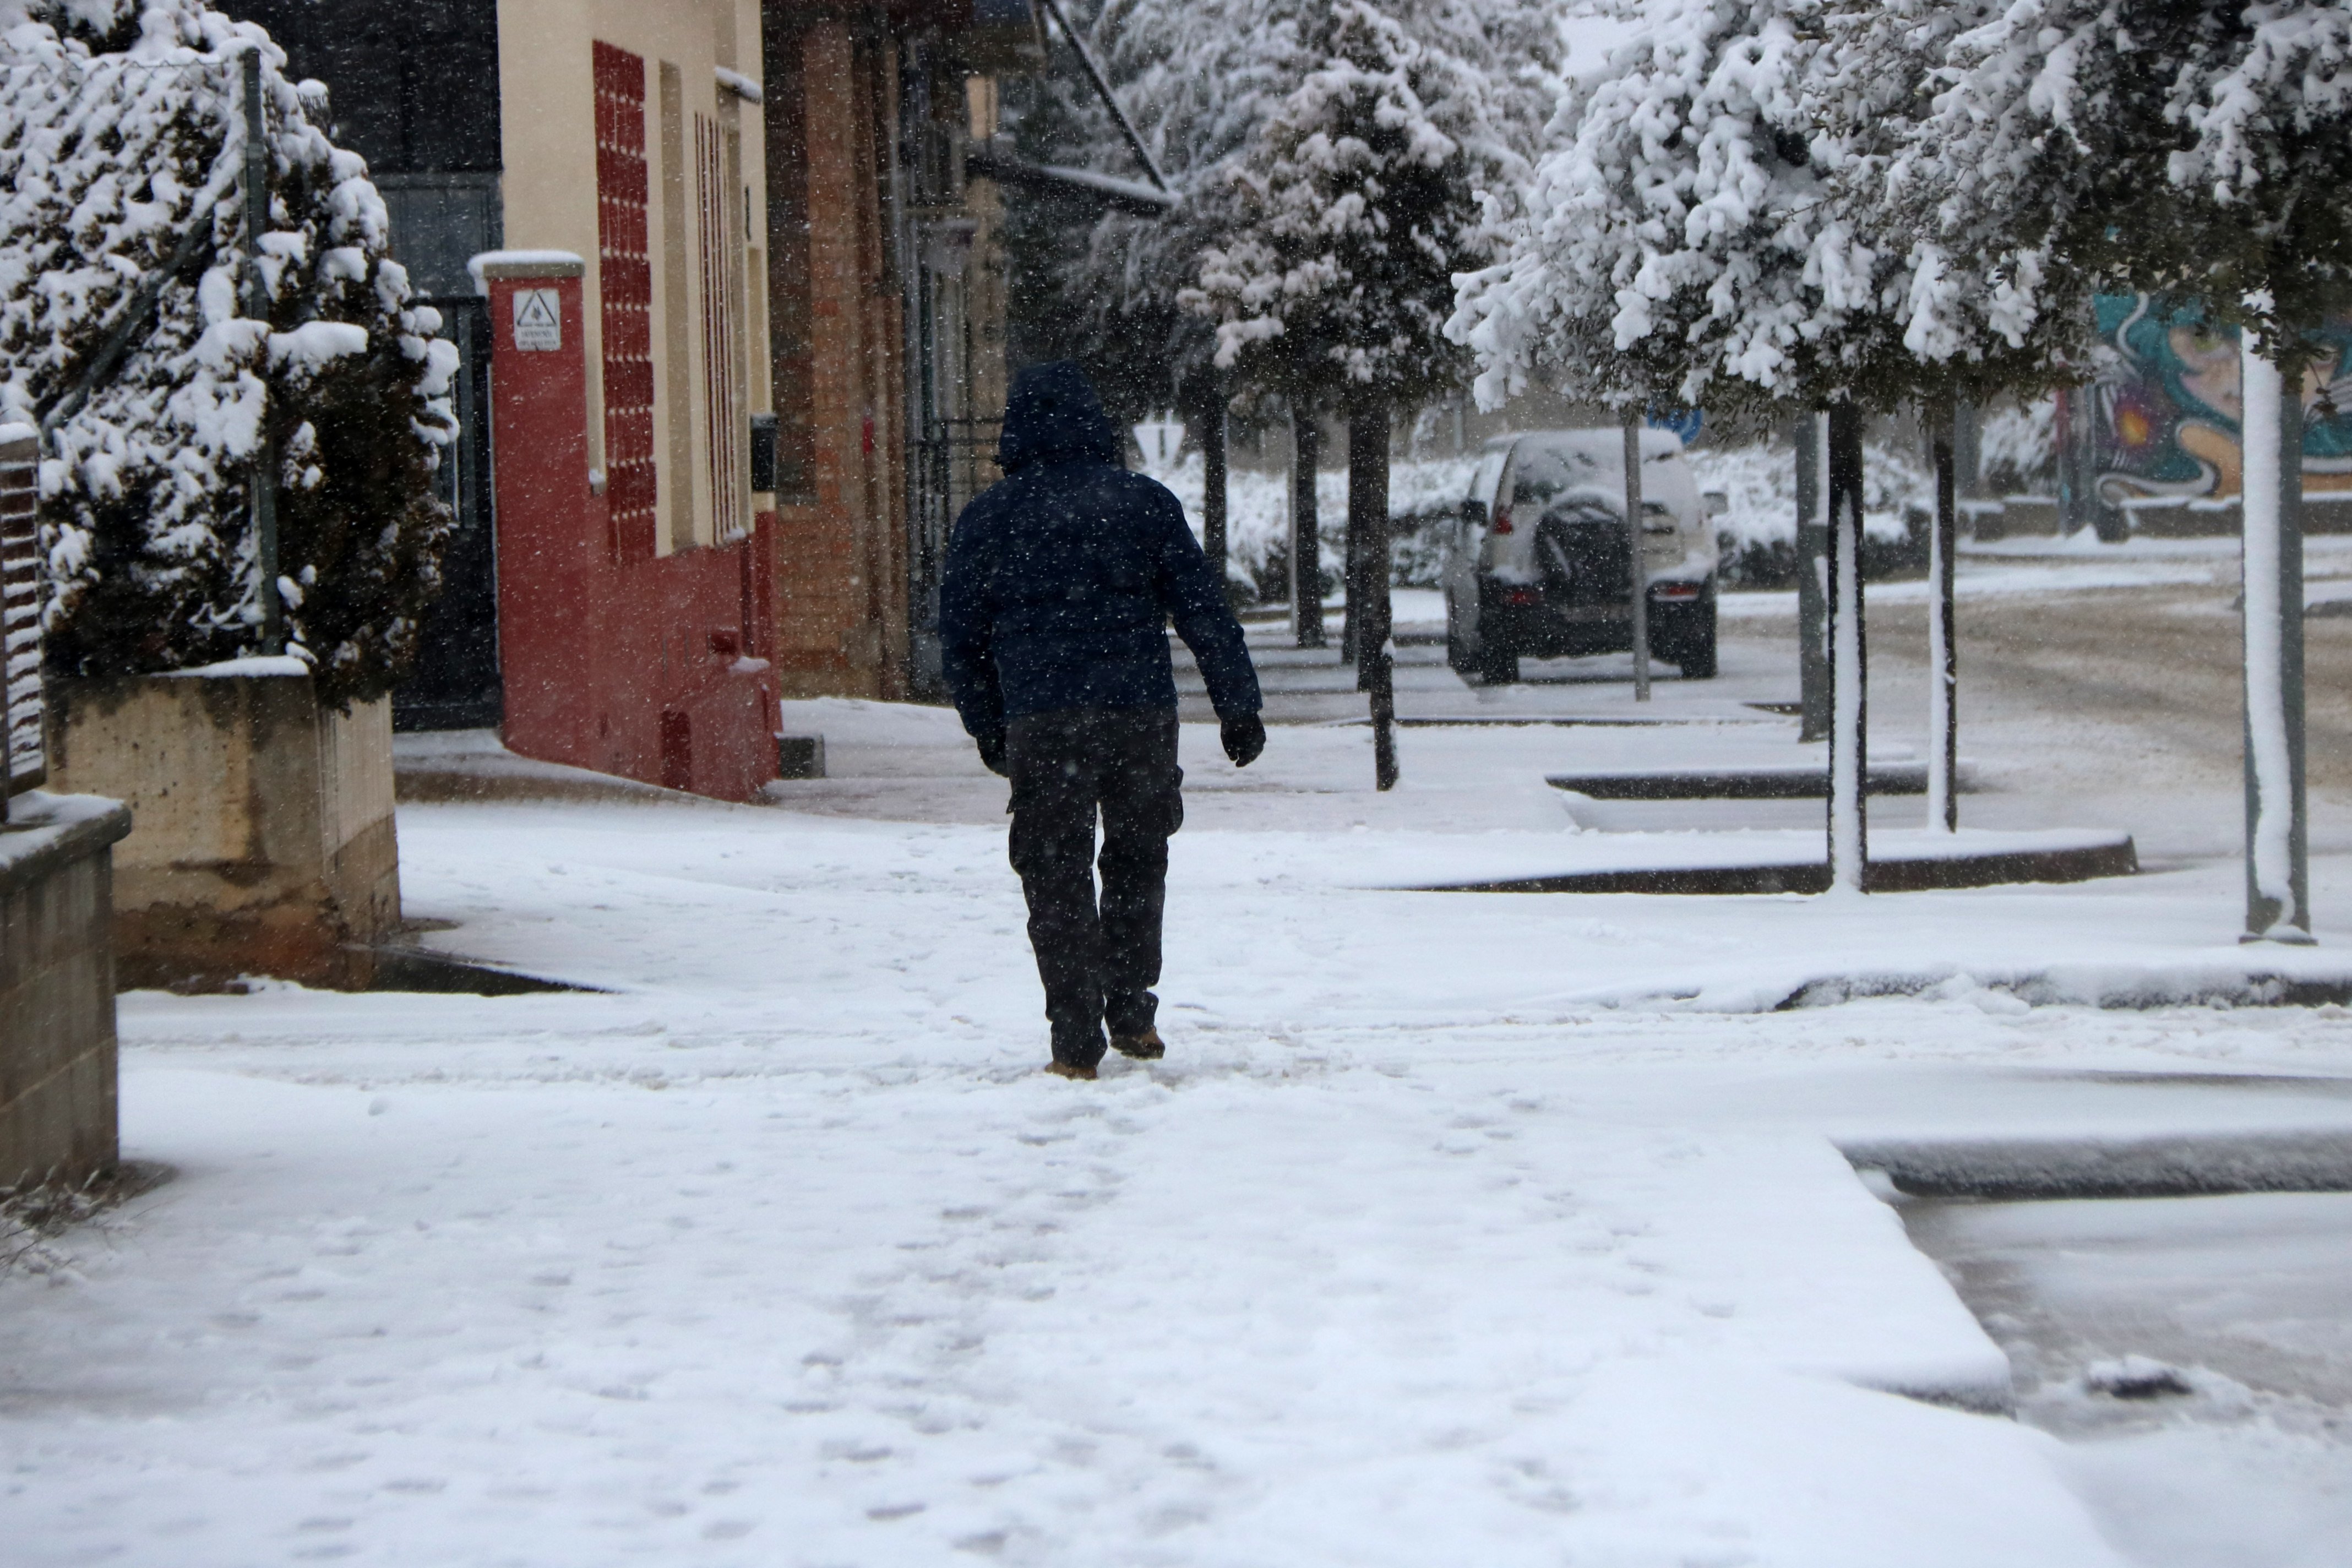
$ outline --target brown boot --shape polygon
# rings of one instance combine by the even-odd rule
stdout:
[[[1110,1037],[1111,1046],[1122,1055],[1139,1060],[1158,1060],[1165,1057],[1164,1044],[1154,1026],[1148,1026],[1139,1033],[1132,1035],[1113,1034]]]
[[[1095,1067],[1065,1062],[1057,1059],[1049,1063],[1045,1070],[1053,1075],[1067,1079],[1084,1080],[1094,1080],[1098,1077]]]

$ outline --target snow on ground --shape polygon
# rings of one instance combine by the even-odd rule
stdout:
[[[1433,868],[1531,866],[1608,841],[1541,773],[1677,748],[1727,756],[1795,745],[1785,720],[1747,704],[1793,681],[1732,644],[1721,682],[1666,682],[1637,715],[1612,665],[1478,692],[1421,663],[1400,669],[1402,708],[1466,721],[1401,731],[1406,786],[1375,795],[1362,726],[1283,723],[1260,765],[1236,773],[1202,723],[1184,728],[1190,824],[1174,843],[1163,1064],[1113,1063],[1091,1086],[1045,1078],[1045,1027],[1003,838],[1003,796],[944,710],[834,700],[788,704],[787,729],[824,733],[833,779],[782,785],[762,807],[656,797],[404,804],[399,820],[406,909],[445,950],[600,989],[516,996],[133,994],[123,1005],[125,1149],[175,1178],[0,1279],[0,1559],[17,1563],[758,1563],[1486,1564],[2321,1568],[2352,1463],[2332,1405],[2301,1426],[2273,1405],[2187,1425],[2045,1431],[2000,1416],[2011,1363],[1837,1149],[1873,1141],[2352,1134],[2352,1032],[2341,1009],[2090,1008],[2057,1001],[2272,971],[2343,975],[2336,952],[2239,948],[2240,868],[2209,856],[2128,881],[1845,900],[1470,895],[1387,890]],[[1342,671],[1266,650],[1268,690],[1300,713],[1352,699]],[[2204,1533],[2149,1521],[2249,1518],[2243,1486],[2267,1453],[2282,1501],[2223,1558]],[[477,740],[404,741],[404,768],[532,776]],[[2352,856],[2322,855],[2313,871],[2322,931],[2352,929]],[[2119,795],[2053,806],[2102,827]]]

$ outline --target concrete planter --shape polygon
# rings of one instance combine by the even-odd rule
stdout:
[[[0,1188],[20,1188],[49,1182],[79,1183],[112,1165],[117,1158],[115,1008],[110,931],[110,848],[131,830],[131,814],[113,801],[30,793],[15,798],[0,831]]]
[[[115,797],[129,805],[137,825],[114,858],[114,928],[118,964],[124,985],[212,985],[246,974],[268,974],[323,986],[362,987],[373,978],[372,947],[400,928],[389,702],[357,705],[347,714],[320,706],[310,676],[292,661],[268,658],[170,676],[52,683],[50,778],[58,787]]]

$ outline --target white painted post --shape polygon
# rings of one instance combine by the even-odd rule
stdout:
[[[1831,891],[1864,892],[1867,853],[1866,812],[1867,716],[1864,595],[1858,562],[1863,510],[1861,413],[1853,404],[1841,402],[1830,410],[1828,479],[1832,535],[1829,561],[1830,674],[1832,713],[1828,843]]]
[[[2242,940],[2310,943],[2305,786],[2301,509],[2301,403],[2251,329],[2241,332],[2243,548],[2244,740],[2247,850],[2247,915]]]

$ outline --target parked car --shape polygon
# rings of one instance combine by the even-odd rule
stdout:
[[[1622,430],[1541,430],[1500,437],[1486,443],[1447,545],[1444,574],[1450,664],[1465,677],[1492,684],[1516,680],[1522,657],[1556,658],[1632,649],[1632,557],[1625,520]],[[1676,434],[1647,428],[1641,433],[1643,561],[1648,583],[1648,636],[1652,658],[1678,667],[1685,679],[1711,679],[1717,672],[1717,550],[1712,514],[1721,504],[1699,494]]]

